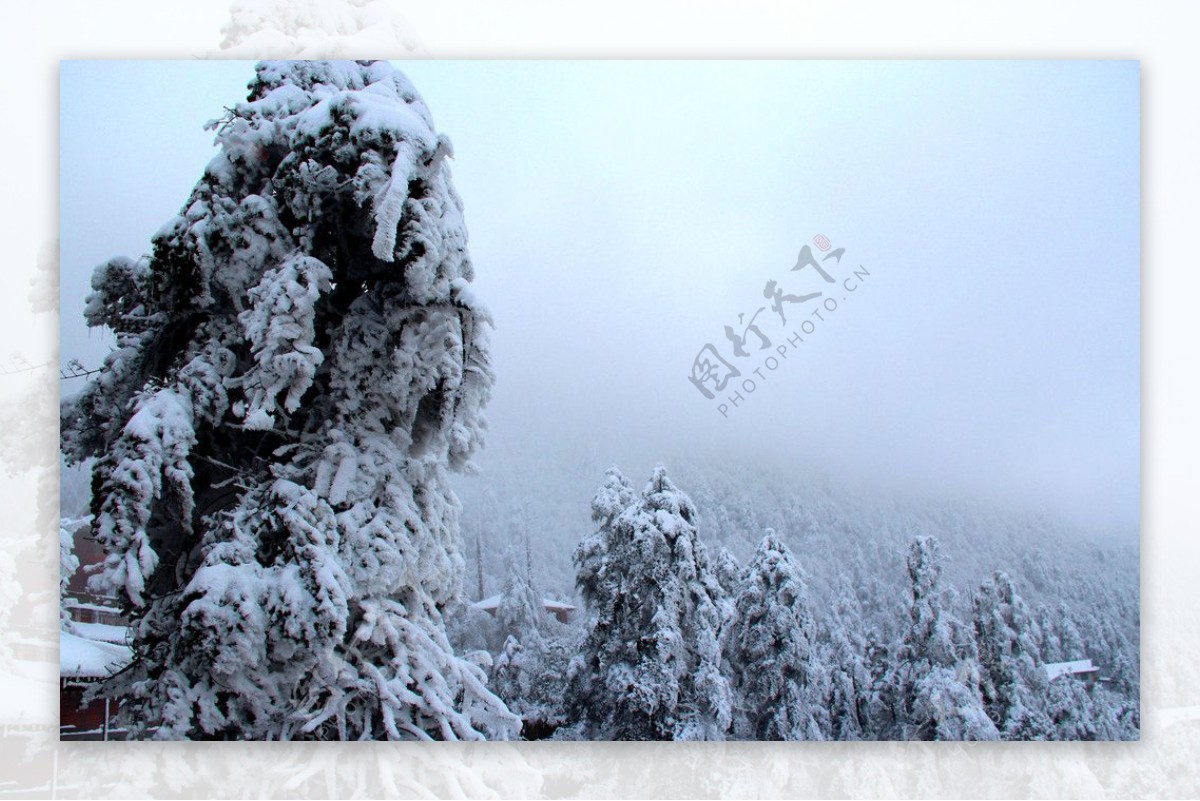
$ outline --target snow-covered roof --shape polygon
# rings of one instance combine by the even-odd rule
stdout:
[[[65,602],[65,607],[73,609],[89,610],[100,612],[108,612],[117,615],[121,614],[121,610],[112,606],[107,606],[84,602],[80,602],[69,597]]]
[[[100,642],[125,645],[129,640],[129,630],[126,626],[98,623],[73,622],[72,624],[76,632],[86,639]]]
[[[470,604],[474,608],[485,610],[492,610],[497,609],[502,598],[502,594],[497,594]]]
[[[492,611],[498,609],[504,594],[496,594],[489,597],[473,603],[470,607],[486,611]],[[549,611],[574,611],[576,607],[561,601],[543,598],[542,603],[544,608]]]
[[[126,646],[92,640],[64,631],[60,631],[60,676],[64,678],[104,678],[118,671],[132,660],[132,650]]]
[[[1099,669],[1094,665],[1091,659],[1084,659],[1072,661],[1055,663],[1049,663],[1043,666],[1050,681],[1064,675],[1078,675],[1098,672]]]

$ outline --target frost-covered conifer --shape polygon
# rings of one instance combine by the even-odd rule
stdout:
[[[828,715],[824,702],[822,666],[816,656],[817,630],[798,565],[784,542],[769,529],[745,570],[734,601],[732,617],[722,635],[723,649],[733,693],[733,734],[740,739],[763,740],[825,740],[819,720]]]
[[[842,576],[837,597],[830,614],[824,644],[829,676],[829,692],[826,704],[829,718],[829,738],[840,741],[869,739],[868,709],[872,680],[868,636],[865,632],[859,605],[847,577]]]
[[[1061,645],[1058,635],[1058,628],[1057,621],[1048,607],[1043,603],[1039,603],[1034,614],[1036,627],[1039,638],[1038,642],[1039,648],[1038,655],[1041,663],[1048,663],[1064,661]]]
[[[1039,740],[1051,737],[1053,726],[1045,711],[1046,674],[1037,661],[1038,644],[1033,622],[1025,605],[1007,574],[996,570],[991,580],[981,587],[974,603],[974,629],[981,671],[981,689],[987,713],[1005,739],[1024,740]]]
[[[1061,656],[1061,661],[1070,661],[1082,659],[1087,656],[1088,651],[1078,627],[1076,625],[1073,612],[1065,602],[1060,601],[1057,606],[1056,618],[1057,628],[1057,639]]]
[[[1054,726],[1054,739],[1074,741],[1091,741],[1101,738],[1102,722],[1092,696],[1084,682],[1071,674],[1060,676],[1049,682],[1047,692],[1046,711]]]
[[[723,629],[733,614],[733,604],[741,577],[741,568],[733,554],[723,544],[709,550],[712,571],[720,591],[718,606],[721,621],[720,625]]]
[[[577,585],[588,606],[595,610],[608,609],[618,588],[619,572],[611,568],[610,560],[616,550],[614,524],[619,515],[636,500],[637,494],[632,485],[617,467],[613,465],[606,473],[604,483],[599,487],[592,500],[592,518],[598,525],[597,530],[584,537],[577,547],[573,557],[577,570]]]
[[[611,470],[592,507],[602,529],[579,546],[576,554],[580,590],[594,618],[580,653],[571,663],[567,693],[569,713],[578,735],[590,739],[669,740],[722,739],[730,723],[730,689],[720,670],[718,586],[695,528],[697,513],[690,499],[670,481],[663,466],[657,467],[639,499],[626,505],[630,487],[619,473]]]
[[[566,630],[545,611],[541,597],[520,570],[512,572],[496,612],[498,633],[503,641],[494,660],[492,688],[511,710],[521,716],[529,728],[551,729],[559,723],[563,704],[563,689],[571,648],[575,643]]]
[[[497,607],[496,615],[501,637],[505,639],[513,636],[527,646],[536,644],[539,648],[543,638],[543,631],[548,625],[548,616],[535,588],[530,584],[523,572],[514,566],[510,573],[508,582]]]
[[[969,631],[953,613],[941,585],[942,562],[938,540],[929,536],[918,536],[911,542],[907,562],[911,593],[908,628],[899,647],[897,660],[885,681],[891,707],[891,723],[884,735],[889,738],[911,740],[996,740],[1000,734],[985,712],[979,688],[979,670],[974,644]]]
[[[220,149],[179,213],[154,235],[151,255],[138,260],[116,258],[96,269],[86,311],[89,324],[111,328],[117,341],[96,381],[63,409],[63,448],[72,462],[94,457],[94,534],[107,552],[101,588],[118,592],[133,622],[134,663],[113,686],[135,726],[156,726],[162,738],[483,738],[515,735],[515,719],[485,686],[483,671],[455,656],[445,634],[441,611],[458,595],[464,566],[457,547],[460,506],[447,481],[447,471],[465,469],[480,443],[492,377],[488,343],[489,317],[468,286],[473,277],[460,201],[452,186],[446,158],[453,153],[412,84],[385,62],[262,62],[246,98],[213,124]]]
[[[736,593],[741,577],[741,569],[736,559],[725,545],[718,545],[711,549],[711,559],[713,567],[713,572],[723,593],[731,600]]]

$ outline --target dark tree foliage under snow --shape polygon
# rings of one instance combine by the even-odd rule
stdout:
[[[491,675],[491,688],[525,722],[523,736],[533,727],[550,732],[562,722],[561,709],[566,670],[573,651],[574,640],[568,631],[545,611],[541,597],[522,570],[512,570],[509,581],[496,610],[493,639],[496,654]]]
[[[474,738],[515,736],[516,719],[486,687],[482,669],[456,657],[446,637],[441,614],[458,595],[464,568],[457,544],[460,507],[447,482],[447,471],[464,470],[481,442],[482,414],[493,381],[488,348],[489,315],[473,296],[462,205],[449,180],[450,141],[436,133],[428,109],[408,80],[385,62],[265,62],[258,65],[246,99],[213,123],[220,148],[181,211],[154,236],[152,254],[140,259],[115,258],[96,269],[85,317],[114,331],[117,343],[96,381],[62,410],[63,449],[74,462],[94,458],[94,534],[108,553],[99,588],[118,593],[133,621],[134,664],[111,683],[135,726],[156,726],[162,738]]]
[[[981,690],[989,718],[1008,739],[1048,739],[1053,737],[1054,728],[1040,701],[1047,691],[1048,680],[1039,663],[1036,635],[1030,616],[1011,579],[1002,571],[996,571],[991,580],[980,587],[974,602],[974,630],[982,674]]]
[[[601,528],[581,544],[574,557],[579,568],[579,588],[593,617],[580,654],[571,663],[567,692],[568,715],[577,735],[589,739],[673,740],[723,739],[730,722],[730,684],[721,672],[719,639],[721,591],[695,527],[696,510],[690,499],[673,485],[660,465],[638,498],[619,471],[612,469],[593,501],[593,513]]]
[[[882,689],[887,702],[884,712],[893,739],[920,740],[996,740],[1000,734],[985,712],[979,686],[979,669],[975,644],[968,629],[951,610],[951,598],[941,583],[942,559],[938,539],[919,535],[912,542],[907,562],[910,585],[909,625]]]
[[[722,639],[728,673],[733,677],[734,704],[733,734],[740,739],[765,740],[824,739],[819,721],[826,712],[820,690],[823,671],[817,663],[817,633],[800,570],[789,548],[770,530],[750,562],[735,597]]]

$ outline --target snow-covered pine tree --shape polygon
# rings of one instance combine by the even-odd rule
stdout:
[[[522,567],[517,565],[513,560],[509,560],[510,570],[509,577],[496,609],[496,617],[500,637],[505,640],[512,636],[527,645],[540,644],[543,639],[543,631],[548,625],[549,616],[543,607],[542,601],[533,585],[527,580]]]
[[[592,506],[601,529],[582,543],[576,553],[580,590],[594,617],[580,653],[573,659],[568,676],[568,712],[576,735],[588,739],[641,740],[679,740],[722,739],[730,724],[730,690],[720,670],[718,586],[695,528],[696,510],[690,499],[671,482],[660,464],[637,501],[627,504],[629,485],[617,471],[610,471]]]
[[[603,484],[598,488],[591,503],[592,518],[598,525],[597,530],[584,537],[576,548],[573,558],[577,571],[577,585],[586,603],[592,610],[604,610],[610,608],[619,589],[619,572],[610,568],[610,559],[616,550],[614,524],[618,516],[636,500],[637,494],[631,483],[615,465],[607,470]]]
[[[501,640],[492,673],[492,689],[508,706],[510,710],[524,718],[535,706],[532,697],[541,673],[541,662],[545,647],[542,631],[546,615],[535,590],[515,564],[508,559],[509,578],[496,610],[497,635]]]
[[[1091,741],[1104,738],[1101,733],[1104,729],[1104,721],[1085,682],[1074,675],[1067,674],[1050,681],[1047,690],[1046,711],[1053,724],[1053,739],[1069,741]]]
[[[74,463],[94,456],[94,534],[108,552],[100,583],[120,595],[133,624],[134,663],[112,684],[134,726],[158,726],[158,738],[467,739],[514,736],[517,720],[486,687],[483,670],[458,658],[447,641],[441,612],[459,593],[464,567],[458,548],[459,503],[448,485],[447,471],[465,469],[480,443],[491,382],[488,311],[474,298],[461,203],[450,182],[450,141],[436,133],[428,109],[409,81],[386,62],[261,62],[246,99],[213,124],[220,149],[179,213],[155,235],[149,258],[112,260],[96,269],[85,315],[90,325],[112,328],[117,342],[97,380],[63,410],[63,449]]]
[[[741,577],[741,569],[735,557],[724,545],[718,545],[710,550],[712,570],[721,592],[719,606],[721,625],[723,628],[733,613],[733,605]]]
[[[898,649],[897,659],[884,681],[891,708],[890,723],[883,735],[889,739],[918,740],[997,740],[1000,734],[985,712],[979,686],[979,670],[975,648],[969,629],[956,617],[941,585],[942,560],[938,538],[918,535],[911,543],[907,560],[911,592],[908,628]]]
[[[1123,731],[1122,739],[1137,739],[1140,728],[1140,681],[1139,666],[1136,660],[1136,651],[1120,653],[1112,668],[1110,690],[1120,699],[1117,714],[1120,727]]]
[[[565,675],[575,641],[559,623],[545,611],[540,595],[521,570],[510,572],[509,580],[496,611],[497,630],[502,642],[493,663],[492,676],[492,689],[524,722],[522,737],[545,736],[561,723]]]
[[[981,688],[986,710],[1005,740],[1039,740],[1051,738],[1053,726],[1045,710],[1047,676],[1038,662],[1038,638],[1031,616],[1008,575],[1002,571],[996,571],[990,580],[981,586],[975,599],[973,622],[981,672]]]
[[[742,572],[737,560],[725,545],[718,545],[711,549],[712,557],[713,571],[723,592],[731,597],[736,594]]]
[[[872,682],[871,666],[869,660],[869,644],[858,601],[847,576],[843,575],[839,581],[838,593],[827,621],[822,646],[827,655],[824,660],[829,670],[829,695],[826,703],[829,719],[829,739],[844,741],[869,739],[868,707]]]
[[[1073,610],[1064,602],[1060,601],[1057,605],[1056,617],[1057,629],[1057,640],[1059,647],[1061,659],[1056,661],[1072,661],[1086,658],[1088,654],[1083,638],[1076,624]]]
[[[1058,628],[1057,621],[1048,607],[1043,603],[1039,603],[1036,608],[1034,616],[1039,648],[1038,656],[1041,663],[1050,663],[1063,661],[1062,650],[1058,635]]]
[[[817,631],[798,564],[786,544],[769,528],[746,568],[734,602],[732,617],[722,634],[723,653],[733,695],[733,736],[743,740],[825,740],[819,720],[828,715],[823,705],[822,676],[816,675],[819,662],[815,657]]]

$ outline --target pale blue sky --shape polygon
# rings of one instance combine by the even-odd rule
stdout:
[[[400,63],[455,144],[454,177],[465,204],[480,293],[495,313],[496,392],[491,411],[493,437],[544,449],[575,438],[599,443],[619,462],[661,452],[751,453],[1050,507],[1088,523],[1137,531],[1139,487],[1139,65],[1133,62],[423,62]],[[203,123],[243,96],[252,63],[191,61],[62,63],[62,354],[96,364],[106,343],[83,328],[79,315],[91,267],[111,256],[145,253],[150,237],[181,205],[213,150]],[[872,277],[727,419],[686,380],[700,346],[710,341],[731,358],[722,327],[761,306],[768,278],[797,292],[796,252],[822,232]],[[768,336],[783,334],[777,319],[759,317]]]

